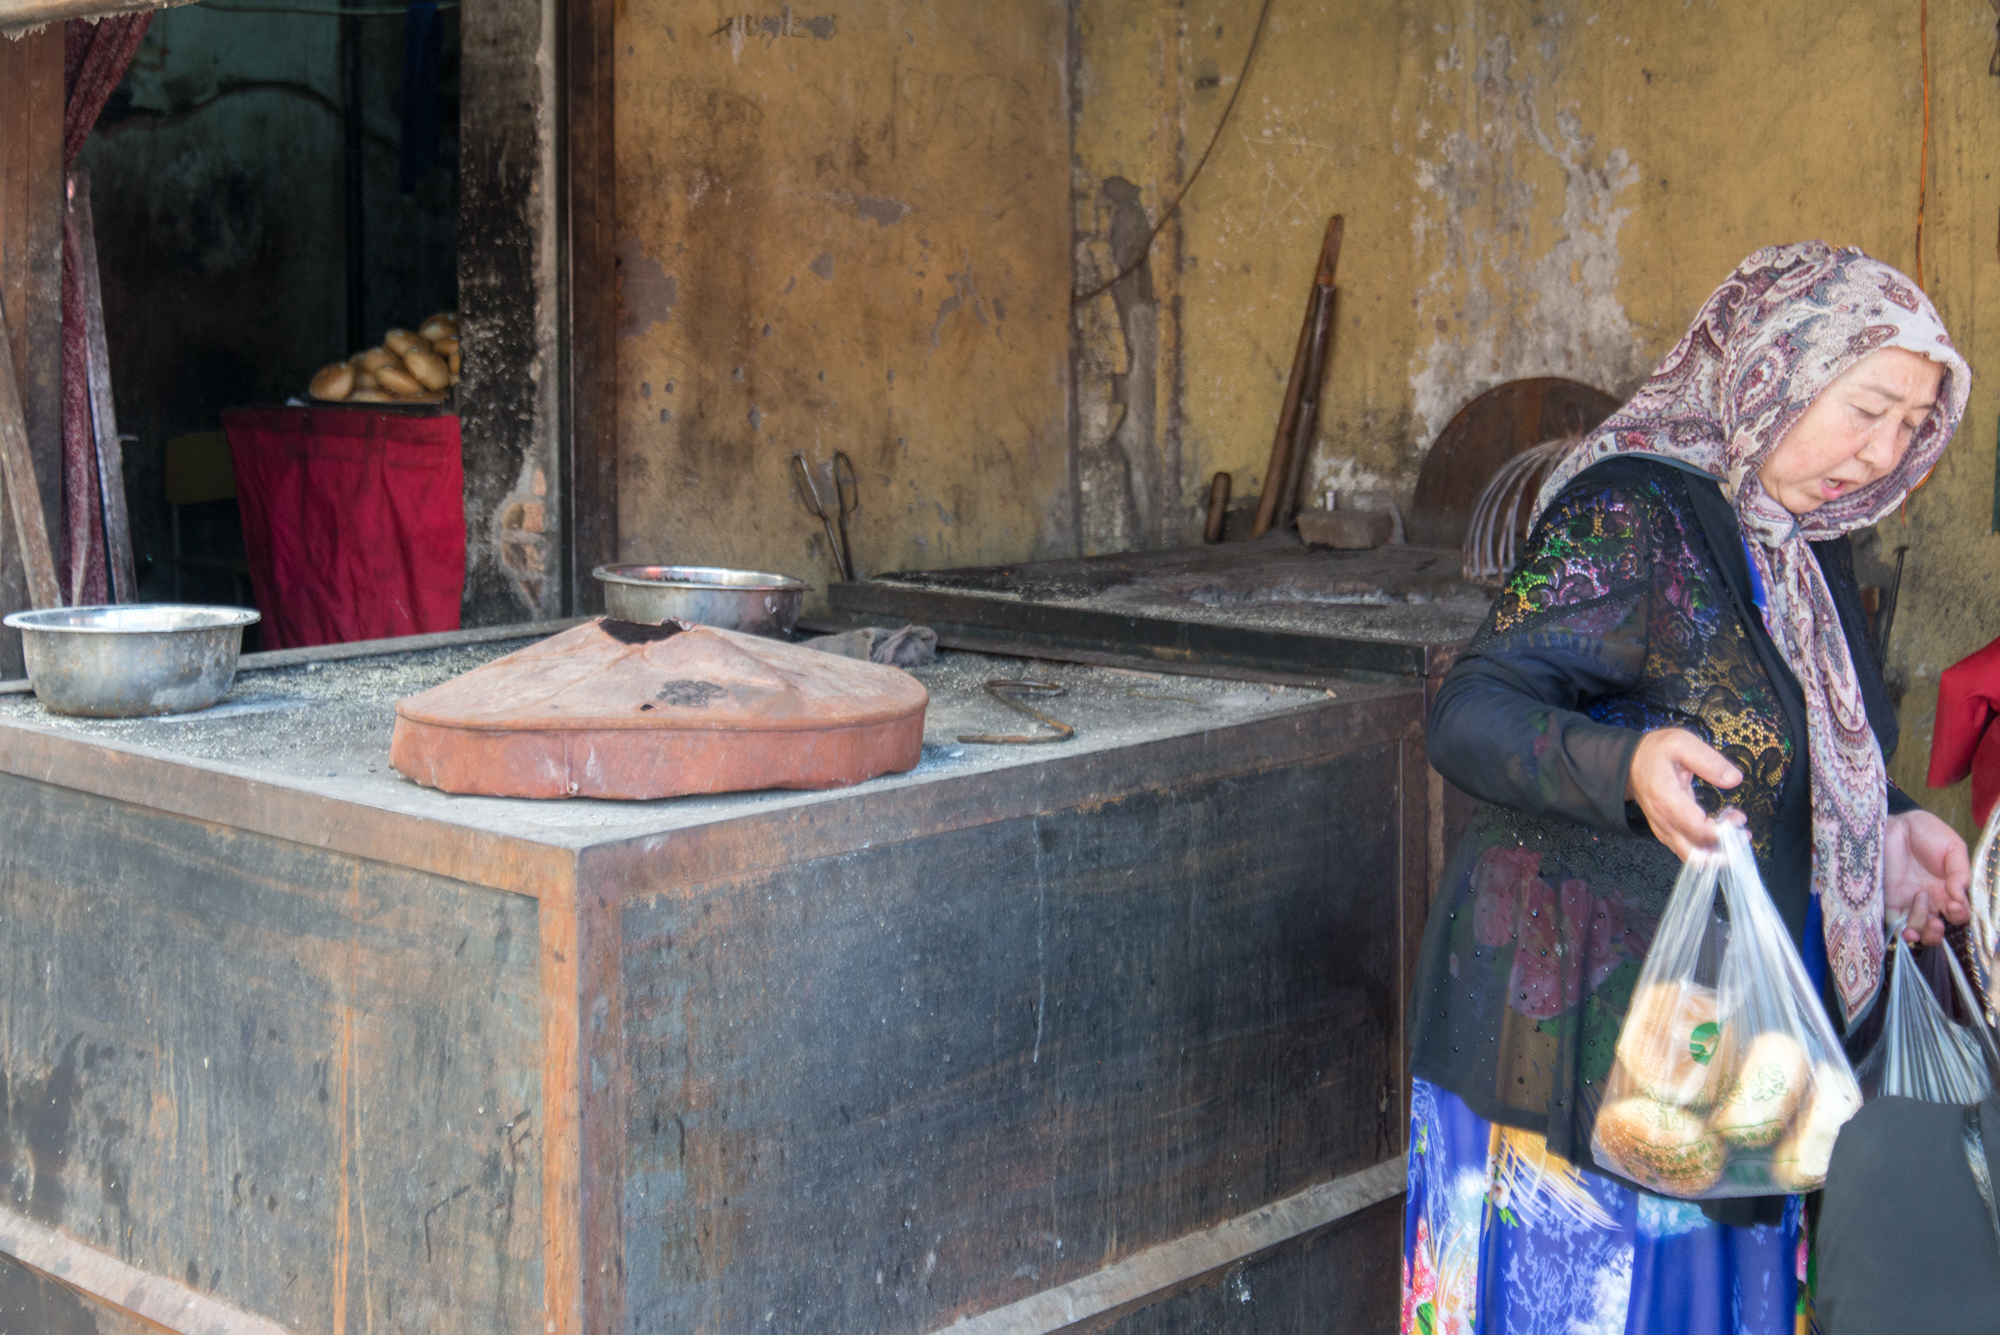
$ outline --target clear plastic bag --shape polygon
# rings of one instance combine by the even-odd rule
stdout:
[[[1989,1033],[1956,1023],[1947,1017],[1917,965],[1897,923],[1892,927],[1882,1035],[1855,1073],[1867,1096],[1892,1095],[1945,1104],[1971,1105],[1994,1091],[1990,1059],[1997,1059]],[[1953,952],[1947,947],[1942,951],[1965,1014],[1977,1017],[1981,1009]]]
[[[1689,1199],[1804,1193],[1822,1185],[1838,1130],[1862,1105],[1861,1091],[1789,934],[1763,887],[1746,834],[1738,826],[1719,824],[1719,851],[1695,854],[1684,865],[1641,970],[1596,1119],[1591,1148],[1599,1166],[1663,1194]],[[1719,889],[1727,918],[1715,911]]]

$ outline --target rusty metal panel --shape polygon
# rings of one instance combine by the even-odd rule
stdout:
[[[1402,879],[1395,741],[1272,769],[1220,739],[1195,773],[1163,773],[1139,791],[872,847],[858,828],[852,850],[794,863],[773,847],[771,868],[631,899],[622,912],[626,1330],[747,1330],[771,1318],[831,1330],[920,1331],[1036,1292],[1400,1150],[1398,902]]]
[[[7,776],[0,778],[0,1080],[0,1184],[7,1206],[124,1262],[285,1324],[313,1330],[411,1329],[445,1332],[538,1329],[542,1301],[538,933],[536,901]]]

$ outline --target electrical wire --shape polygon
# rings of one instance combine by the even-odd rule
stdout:
[[[1246,82],[1273,0],[1264,0],[1238,78],[1210,140],[1184,184],[1150,231],[1137,257],[1110,279],[1086,292],[1072,294],[1072,304],[1080,304],[1101,295],[1132,274],[1145,262],[1155,240],[1170,218],[1175,214],[1217,145]]]

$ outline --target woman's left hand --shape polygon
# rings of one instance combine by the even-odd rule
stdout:
[[[1915,810],[1888,817],[1884,845],[1884,884],[1885,908],[1891,917],[1907,910],[1909,923],[1902,936],[1912,944],[1936,945],[1942,941],[1946,924],[1964,924],[1971,916],[1967,892],[1970,880],[1969,854],[1965,842],[1946,822],[1926,811]]]

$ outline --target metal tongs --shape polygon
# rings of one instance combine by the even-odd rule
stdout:
[[[1033,744],[1066,741],[1075,735],[1075,727],[1026,705],[1020,697],[1026,695],[1051,697],[1064,695],[1067,689],[1059,683],[1022,679],[992,679],[985,683],[986,692],[995,700],[1035,720],[1052,731],[1041,734],[960,734],[957,740],[962,743],[1005,744]]]
[[[794,452],[793,463],[801,496],[808,511],[823,524],[838,575],[844,582],[856,582],[856,576],[847,529],[847,516],[858,511],[858,486],[853,465],[844,451],[835,450],[832,464],[833,505],[829,508],[803,451]]]

